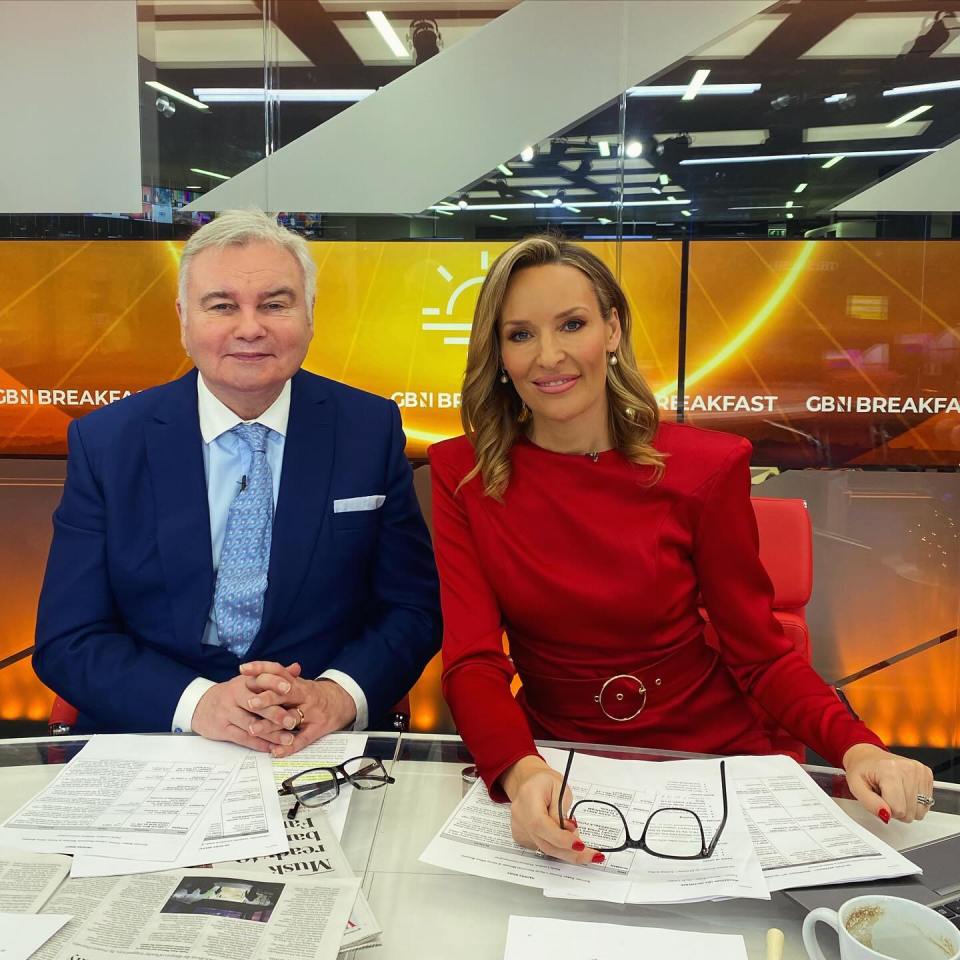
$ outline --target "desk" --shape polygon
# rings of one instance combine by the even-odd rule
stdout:
[[[458,874],[418,862],[418,857],[462,796],[465,785],[461,773],[471,756],[457,736],[371,734],[367,752],[386,761],[397,781],[383,790],[354,792],[343,840],[344,849],[355,870],[363,877],[363,887],[384,930],[384,946],[372,954],[356,950],[353,955],[378,960],[498,960],[503,954],[508,915],[517,914],[744,935],[750,960],[764,957],[766,930],[777,925],[786,932],[785,960],[806,960],[799,934],[805,912],[780,892],[769,901],[732,900],[724,902],[645,907],[547,899],[536,889]],[[82,746],[83,739],[51,739],[0,741],[0,816],[4,818],[52,779],[61,765]],[[960,831],[960,787],[937,783],[935,795],[937,806],[920,825],[874,823],[845,793],[843,775],[825,768],[808,768],[815,780],[862,825],[901,849]],[[669,752],[597,747],[600,752],[638,759],[676,759],[684,755]]]

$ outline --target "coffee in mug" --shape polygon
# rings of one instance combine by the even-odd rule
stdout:
[[[849,900],[837,911],[824,908],[815,909],[805,918],[802,934],[805,947],[811,960],[826,960],[816,941],[816,923],[824,922],[838,932],[841,960],[960,960],[960,931],[947,919],[929,907],[903,898],[880,896],[865,896]]]

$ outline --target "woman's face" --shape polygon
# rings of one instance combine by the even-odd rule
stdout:
[[[561,423],[577,422],[582,425],[596,417],[598,426],[604,423],[608,356],[619,345],[621,333],[619,318],[614,308],[604,321],[592,282],[577,268],[566,265],[544,265],[521,269],[511,278],[501,310],[499,336],[503,367],[534,417]]]

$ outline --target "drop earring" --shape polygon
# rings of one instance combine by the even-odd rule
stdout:
[[[614,366],[618,364],[618,357],[613,353],[608,354],[608,362],[610,366]]]
[[[509,382],[509,378],[505,370],[501,368],[499,379],[502,384],[506,384]]]

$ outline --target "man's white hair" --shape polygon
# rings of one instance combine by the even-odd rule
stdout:
[[[307,242],[299,235],[279,225],[274,217],[260,210],[232,210],[225,212],[196,231],[187,242],[181,254],[178,278],[178,296],[182,309],[186,315],[188,274],[191,260],[203,250],[212,247],[244,246],[253,242],[268,242],[275,243],[291,253],[300,265],[303,276],[307,311],[311,315],[315,298],[317,267],[310,254]]]

